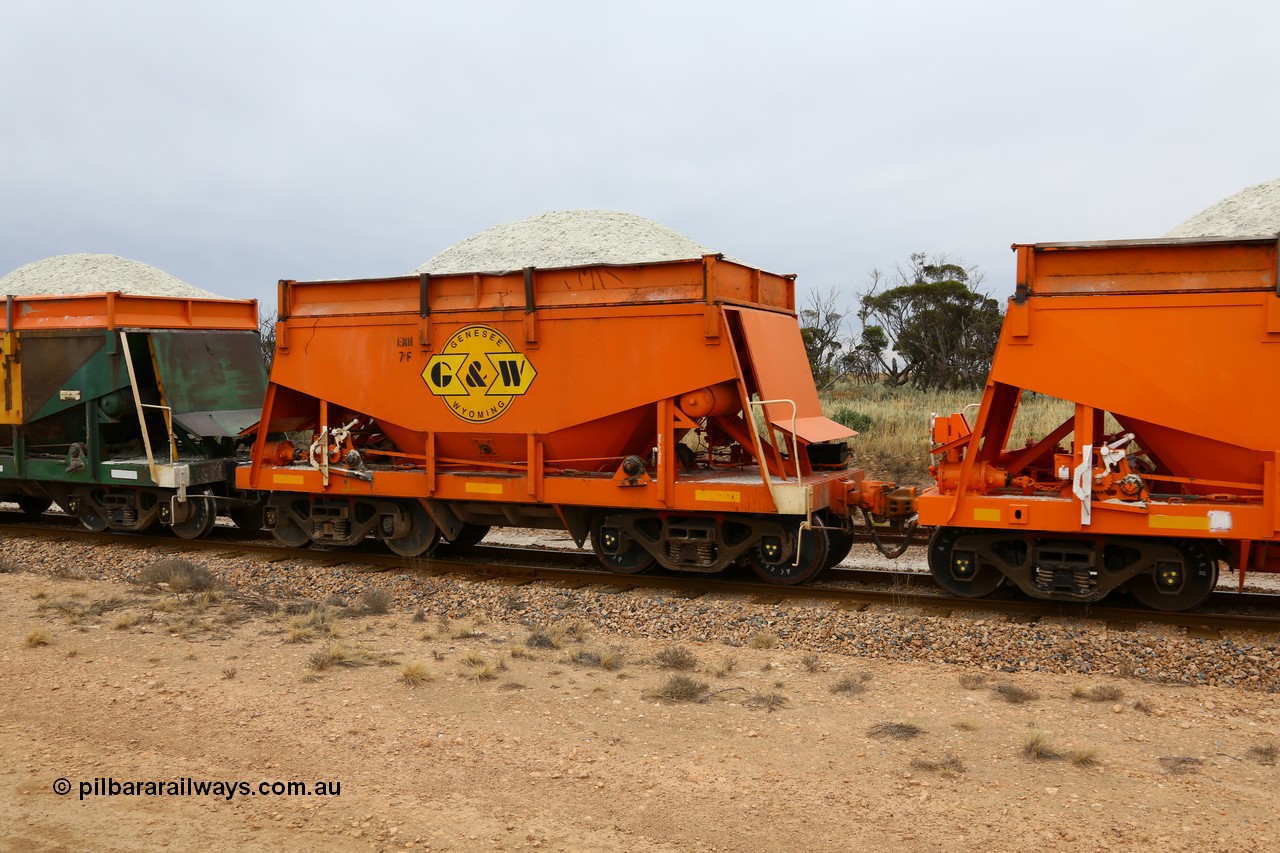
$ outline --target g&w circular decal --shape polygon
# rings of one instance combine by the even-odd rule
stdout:
[[[508,339],[496,328],[475,324],[461,328],[452,335],[426,365],[422,377],[431,393],[442,398],[451,411],[460,418],[471,423],[484,423],[495,419],[505,412],[514,398],[526,394],[537,374],[532,364],[524,354],[515,351]]]

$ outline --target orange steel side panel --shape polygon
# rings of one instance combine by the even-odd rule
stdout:
[[[387,323],[367,324],[338,317],[291,321],[288,350],[278,352],[272,371],[272,384],[294,389],[413,433],[462,436],[519,435],[519,457],[524,457],[524,434],[549,435],[736,377],[729,343],[709,346],[704,342],[702,310],[685,305],[652,305],[640,310],[573,309],[542,312],[537,348],[524,346],[524,311],[478,312],[431,315],[432,337],[438,347],[424,351],[418,344],[419,324],[416,317],[387,318]],[[502,394],[501,358],[507,348],[523,355],[534,378],[517,393]],[[572,446],[558,447],[549,439],[547,460],[607,454],[586,450],[598,442],[612,446],[606,435],[583,436]],[[445,393],[436,393],[423,375],[434,355],[454,360],[443,365],[440,377],[452,375]],[[471,365],[478,365],[477,386],[463,386],[451,371],[457,366],[468,379]],[[450,341],[471,327],[483,341],[460,340],[452,347]]]
[[[1266,238],[1018,246],[1018,291],[1010,304],[983,401],[969,439],[950,450],[964,460],[958,485],[928,490],[918,502],[921,524],[1138,535],[1179,536],[1241,540],[1272,540],[1280,526],[1280,297],[1277,293],[1278,241]],[[1093,499],[1087,520],[1069,477],[1032,486],[999,488],[980,483],[980,465],[1004,466],[1016,458],[1034,462],[1011,447],[1002,452],[1021,388],[1077,403],[1074,447],[1068,447],[1071,473],[1084,462],[1082,446],[1103,440],[1087,420],[1108,412],[1160,466],[1153,472],[1139,471],[1150,500]],[[1090,474],[1097,483],[1108,473],[1095,458]],[[1026,473],[1020,468],[1007,471],[1010,479]]]
[[[1268,313],[1277,309],[1275,240],[1197,242],[1096,248],[1019,246],[1020,269],[1029,269],[1029,297],[1021,308],[1029,315],[1019,329],[1006,323],[989,379],[1112,412],[1122,423],[1149,424],[1162,434],[1153,450],[1163,457],[1186,459],[1184,473],[1225,480],[1261,479],[1260,463],[1251,451],[1280,449],[1280,396],[1280,328],[1268,329]],[[1114,265],[1121,273],[1106,273]]]
[[[12,329],[17,331],[98,328],[207,329],[212,330],[254,331],[258,329],[257,301],[149,296],[114,293],[13,297]]]

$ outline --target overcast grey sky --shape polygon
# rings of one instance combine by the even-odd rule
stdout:
[[[1211,203],[1253,183],[1280,177],[1279,3],[1271,2],[743,2],[268,2],[0,2],[0,274],[29,261],[69,252],[107,252],[141,260],[223,295],[274,300],[275,280],[401,274],[453,243],[494,224],[561,208],[609,208],[645,215],[714,248],[773,271],[798,273],[802,288],[859,287],[872,267],[888,268],[920,249],[981,266],[994,296],[1012,291],[1012,242],[1157,236]]]

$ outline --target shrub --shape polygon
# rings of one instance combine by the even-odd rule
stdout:
[[[1168,756],[1159,758],[1160,763],[1169,774],[1176,775],[1192,774],[1198,772],[1203,763],[1203,759],[1189,756]]]
[[[676,674],[672,676],[652,694],[656,698],[677,702],[688,702],[703,701],[709,695],[709,685],[685,675]]]
[[[779,644],[780,639],[776,633],[768,630],[762,630],[754,635],[749,642],[751,648],[765,650],[774,648]]]
[[[947,754],[942,759],[934,760],[919,758],[913,759],[910,763],[911,767],[918,770],[957,774],[965,772],[965,766],[959,757],[952,754]]]
[[[873,420],[870,416],[845,406],[836,409],[830,414],[831,419],[850,429],[860,432],[865,432],[873,426]]]
[[[779,692],[769,692],[767,693],[756,693],[745,701],[745,704],[751,707],[762,707],[769,713],[786,707],[789,703],[788,697]]]
[[[379,587],[366,587],[359,597],[359,604],[365,612],[372,615],[382,615],[388,612],[392,603],[392,597],[388,591]]]
[[[1036,700],[1040,698],[1039,694],[1034,690],[1006,682],[1002,682],[992,685],[991,689],[994,694],[1005,701],[1014,704],[1020,704]]]
[[[214,587],[216,582],[214,577],[207,569],[180,558],[167,558],[156,561],[138,572],[132,579],[136,583],[152,586],[166,585],[170,591],[178,593],[203,591]]]
[[[1114,685],[1099,685],[1087,688],[1079,684],[1071,691],[1074,698],[1097,702],[1116,702],[1123,698],[1124,692],[1122,688]]]
[[[835,683],[830,687],[830,692],[837,694],[858,695],[866,690],[865,684],[866,678],[859,676],[846,676]]]
[[[871,727],[867,733],[870,737],[881,738],[889,738],[901,740],[911,739],[923,734],[923,729],[912,723],[886,722],[880,722]]]
[[[661,668],[685,671],[690,671],[696,669],[698,661],[695,655],[683,646],[671,646],[661,650],[655,654],[654,659]]]

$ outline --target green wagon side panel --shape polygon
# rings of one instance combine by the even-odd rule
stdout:
[[[24,423],[32,423],[66,410],[81,407],[87,401],[99,398],[129,385],[127,373],[118,357],[118,341],[113,333],[100,330],[91,330],[82,332],[20,333]],[[72,392],[75,396],[64,396],[62,392]]]
[[[258,420],[267,380],[257,332],[201,331],[153,332],[149,334],[152,352],[166,404],[172,409],[175,421],[190,433],[201,436],[234,436]]]

